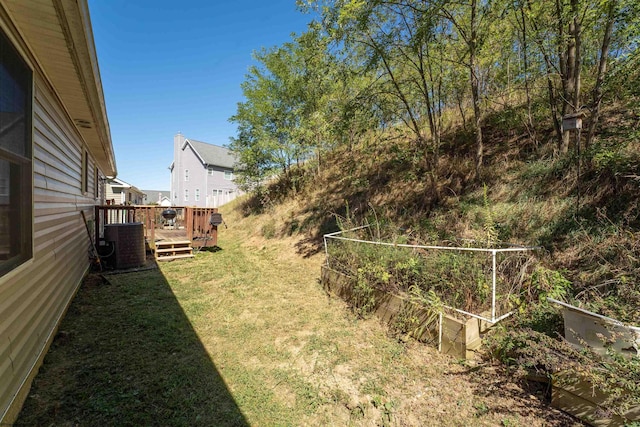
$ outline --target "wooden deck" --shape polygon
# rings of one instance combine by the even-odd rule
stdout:
[[[218,212],[218,208],[174,207],[170,207],[179,213],[173,221],[167,221],[162,216],[162,211],[169,208],[156,206],[126,206],[109,205],[95,207],[95,240],[96,244],[104,239],[104,225],[138,222],[144,223],[145,239],[150,250],[154,252],[158,260],[163,259],[167,260],[192,256],[192,248],[213,247],[217,245],[217,226],[210,224],[211,215]]]

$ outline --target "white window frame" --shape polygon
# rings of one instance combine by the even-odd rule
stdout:
[[[12,75],[8,74],[8,84],[18,86],[25,96],[22,100],[13,99],[9,102],[25,102],[23,113],[24,127],[24,144],[22,152],[16,151],[10,147],[0,145],[0,160],[18,169],[17,176],[11,172],[8,180],[4,179],[3,197],[10,198],[11,210],[8,214],[3,211],[0,220],[0,226],[10,227],[11,232],[8,236],[10,241],[8,245],[8,258],[0,259],[0,278],[4,278],[33,258],[34,254],[34,230],[33,187],[34,183],[33,174],[34,165],[33,152],[33,132],[34,96],[33,89],[35,80],[32,65],[22,56],[4,28],[0,28],[2,63],[18,72],[20,81],[14,80]],[[0,246],[5,246],[6,242],[2,241]]]
[[[189,191],[190,190],[186,189],[184,191],[184,200],[185,202],[189,201]]]
[[[184,172],[184,181],[187,182],[189,181],[189,169],[185,169]]]
[[[227,180],[232,180],[233,178],[233,171],[229,170],[225,170],[224,173],[224,179]]]
[[[9,187],[8,180],[5,178],[1,178],[0,176],[0,197],[5,196],[3,197],[9,196]]]
[[[200,200],[200,192],[199,188],[196,188],[195,191],[194,198],[196,202]]]
[[[89,163],[90,163],[88,150],[84,149],[82,150],[81,183],[81,193],[86,195],[89,191]]]

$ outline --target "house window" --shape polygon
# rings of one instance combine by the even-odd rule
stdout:
[[[227,180],[231,180],[233,179],[233,175],[232,171],[226,170],[224,172],[224,179]]]
[[[0,277],[32,258],[32,132],[31,128],[32,106],[32,72],[14,48],[3,32],[0,30]]]
[[[87,193],[88,191],[89,186],[88,181],[89,173],[88,175],[89,163],[89,156],[88,151],[84,150],[83,149],[82,164],[81,189],[82,193]]]
[[[99,172],[97,166],[94,166],[94,198],[98,199],[99,197]]]
[[[200,199],[200,191],[197,187],[195,190],[195,201],[199,201]]]
[[[189,191],[190,190],[186,189],[184,191],[184,200],[185,202],[189,200]]]
[[[185,181],[189,181],[189,170],[187,169],[185,169],[184,174],[184,179]]]
[[[209,176],[213,176],[214,174],[214,168],[210,166],[207,168],[208,174]]]

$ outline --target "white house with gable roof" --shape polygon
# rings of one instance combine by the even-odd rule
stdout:
[[[177,206],[218,207],[236,198],[240,191],[234,181],[234,167],[236,160],[231,151],[226,148],[187,138],[179,132],[174,138],[174,159],[169,168],[171,172],[171,204]]]

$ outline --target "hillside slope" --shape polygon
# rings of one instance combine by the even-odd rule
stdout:
[[[351,221],[358,223],[368,218],[408,230],[425,241],[459,238],[482,239],[489,221],[499,241],[541,247],[537,254],[546,268],[559,272],[572,283],[571,292],[575,294],[608,285],[614,285],[609,291],[639,304],[640,262],[640,116],[632,108],[634,101],[626,105],[620,104],[606,111],[606,121],[596,143],[581,155],[580,178],[575,148],[566,156],[555,155],[550,129],[534,143],[523,128],[518,128],[514,111],[497,112],[488,118],[486,164],[481,177],[475,178],[471,134],[460,128],[450,130],[444,137],[436,177],[438,185],[436,195],[429,184],[431,171],[425,170],[420,156],[414,151],[411,140],[398,130],[370,136],[357,145],[342,147],[325,155],[320,161],[310,161],[266,186],[241,207],[245,215],[265,212],[277,206],[282,215],[273,218],[268,233],[279,236],[299,234],[302,239],[298,249],[303,256],[322,251],[322,234],[338,230],[337,219],[349,215]],[[605,307],[606,315],[629,315],[611,307]]]

